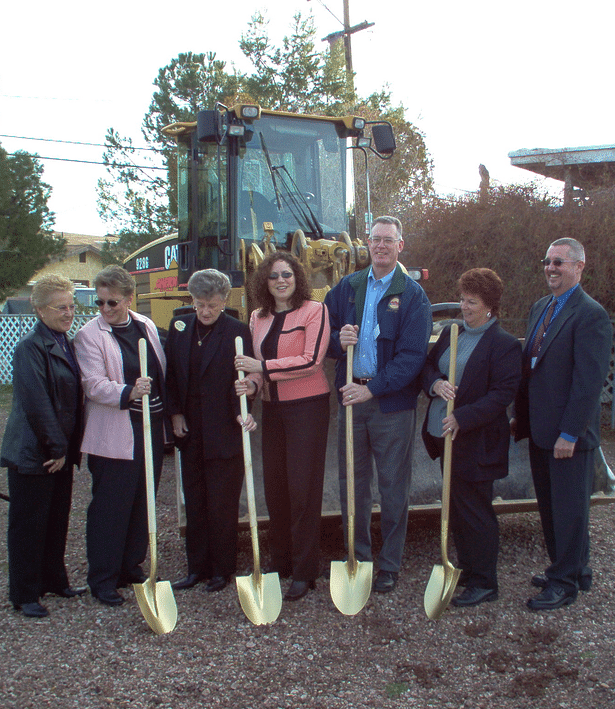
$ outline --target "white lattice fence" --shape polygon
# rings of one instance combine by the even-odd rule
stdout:
[[[13,354],[16,346],[19,341],[36,323],[36,317],[33,315],[0,315],[0,384],[12,384],[12,366]],[[73,338],[75,334],[84,324],[95,316],[89,315],[76,315],[69,334]]]

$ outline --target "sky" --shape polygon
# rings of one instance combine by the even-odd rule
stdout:
[[[352,36],[352,53],[358,94],[365,96],[388,87],[395,104],[404,104],[407,118],[421,130],[434,165],[435,190],[444,196],[478,190],[480,162],[487,166],[493,183],[526,183],[533,175],[510,164],[509,152],[523,148],[558,148],[615,143],[613,86],[615,4],[606,0],[518,0],[504,4],[486,0],[453,0],[376,3],[366,0],[349,0],[351,26],[367,20],[375,25]],[[0,145],[10,153],[17,149],[66,160],[101,161],[103,148],[56,141],[102,144],[109,126],[142,146],[141,125],[149,106],[158,70],[182,52],[216,52],[217,58],[248,72],[248,65],[239,48],[239,41],[257,7],[263,8],[270,21],[270,38],[279,45],[296,12],[314,15],[319,39],[342,28],[343,0],[235,0],[231,2],[111,0],[94,5],[73,0],[6,2],[0,12],[2,39],[0,43]],[[97,215],[96,183],[106,172],[101,165],[43,159],[45,181],[54,188],[49,204],[56,217],[56,230],[103,236],[110,228]],[[548,188],[559,191],[560,183],[543,181]]]

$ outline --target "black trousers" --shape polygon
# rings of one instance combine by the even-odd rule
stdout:
[[[56,473],[36,475],[22,474],[14,467],[8,467],[8,484],[10,500],[8,519],[9,595],[11,601],[17,605],[35,602],[46,592],[62,590],[69,586],[64,558],[70,511],[73,479],[73,466],[69,465]]]
[[[263,402],[262,427],[263,470],[266,502],[270,518],[269,539],[272,568],[284,574],[292,574],[293,579],[299,581],[311,581],[319,576],[321,512],[329,419],[329,397],[306,401],[284,402]]]
[[[198,422],[196,417],[188,422],[190,437],[181,452],[182,476],[186,513],[186,535],[185,540],[189,574],[196,574],[204,578],[216,576],[227,577],[236,572],[239,503],[244,473],[243,456],[239,455],[226,459],[206,459]]]
[[[146,557],[149,540],[148,536],[144,446],[142,422],[139,417],[131,417],[134,439],[134,460],[114,459],[88,454],[88,464],[92,477],[92,499],[87,511],[86,540],[88,564],[88,583],[93,593],[112,591],[127,578],[139,573],[139,567]],[[163,416],[151,416],[152,448],[156,489],[160,478],[164,451]]]
[[[451,529],[458,560],[457,567],[462,570],[466,586],[490,589],[498,589],[497,572],[497,565],[499,545],[499,524],[492,504],[494,480],[470,481],[460,478],[453,473],[451,477],[450,516]],[[437,438],[438,444],[441,449],[441,466],[443,465],[444,439]]]
[[[552,451],[538,448],[530,438],[529,450],[532,473],[545,541],[551,564],[546,570],[547,578],[570,591],[577,591],[579,576],[592,574],[588,567],[590,550],[589,527],[589,510],[594,477],[594,450],[576,451],[571,458],[555,459]]]

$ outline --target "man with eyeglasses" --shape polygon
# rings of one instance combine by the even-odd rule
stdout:
[[[544,574],[533,576],[531,584],[542,589],[537,596],[528,600],[527,605],[530,610],[552,610],[575,602],[579,590],[588,591],[592,582],[592,573],[589,567],[589,509],[594,477],[594,450],[600,445],[600,394],[608,372],[613,332],[609,318],[604,308],[583,291],[580,282],[585,263],[584,248],[576,239],[562,237],[551,244],[543,261],[545,277],[551,294],[534,303],[529,315],[523,358],[523,377],[515,403],[515,413],[510,423],[515,440],[529,437],[530,464],[547,549],[551,563]]]
[[[336,386],[340,406],[338,416],[338,450],[341,506],[345,523],[347,517],[346,472],[345,406],[353,406],[354,461],[355,465],[355,551],[358,561],[372,561],[371,528],[373,465],[375,461],[381,502],[381,526],[382,546],[379,556],[379,570],[374,586],[375,591],[385,593],[394,589],[400,569],[406,535],[417,397],[420,387],[417,380],[424,364],[432,327],[431,306],[422,288],[405,273],[397,261],[403,248],[402,225],[396,217],[384,216],[374,220],[368,243],[372,262],[370,267],[346,277],[326,295],[325,302],[329,310],[331,326],[330,356],[336,359]],[[349,345],[354,345],[353,382],[346,384],[346,352]]]

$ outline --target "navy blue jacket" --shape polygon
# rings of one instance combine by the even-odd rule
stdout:
[[[377,342],[377,374],[367,385],[372,395],[378,399],[381,411],[385,413],[414,409],[420,389],[420,374],[425,361],[432,328],[431,305],[422,288],[405,273],[398,264],[389,287],[377,306],[377,319],[379,327]],[[331,326],[331,336],[328,355],[336,360],[336,378],[335,383],[340,404],[339,390],[346,382],[346,354],[340,346],[339,335],[340,329],[347,324],[361,326],[368,278],[370,269],[366,268],[344,278],[326,296],[325,303],[329,311]]]

